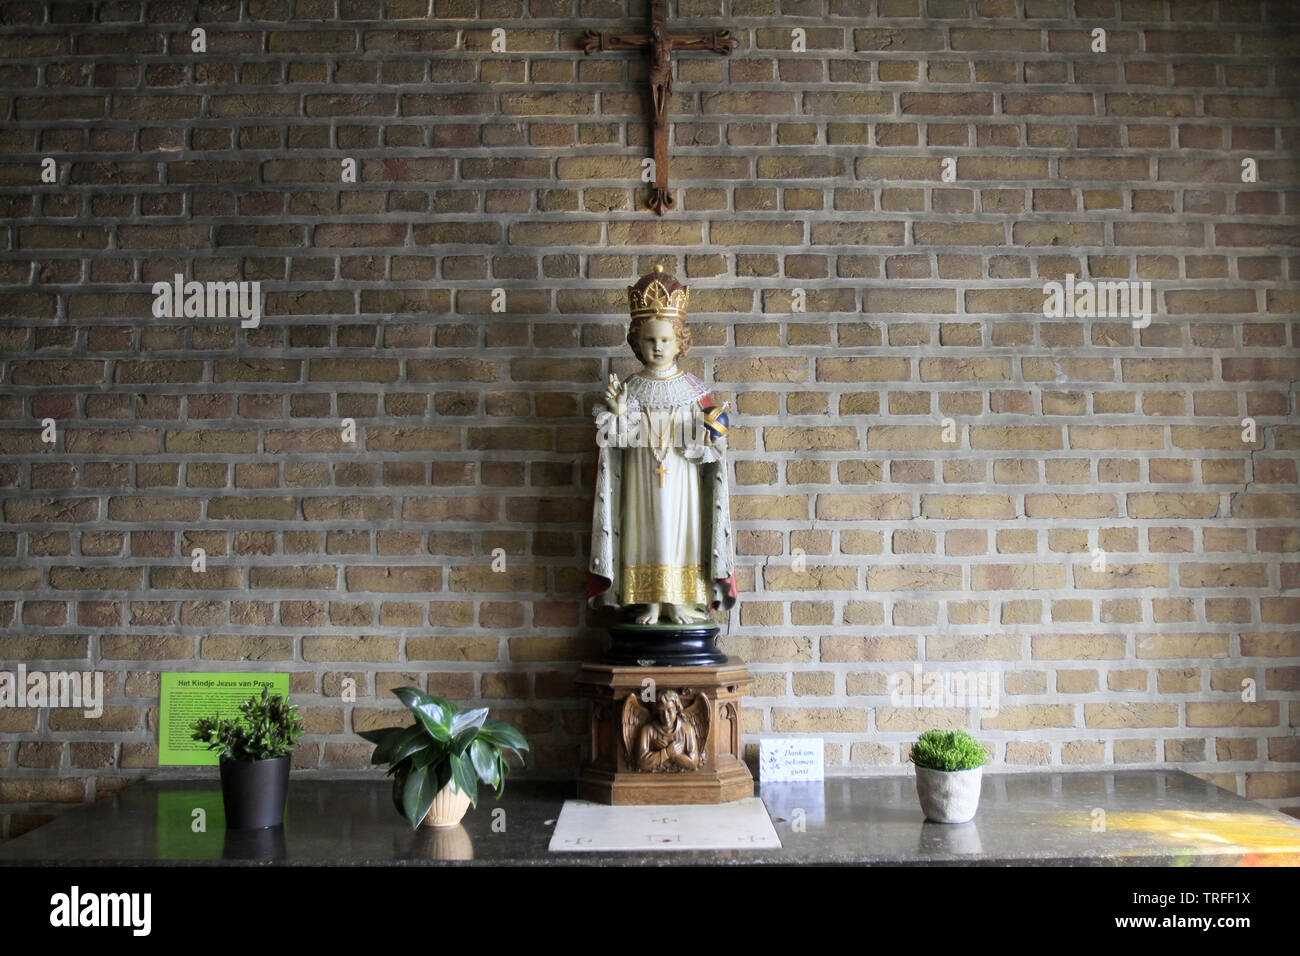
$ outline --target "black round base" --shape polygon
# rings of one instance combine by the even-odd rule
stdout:
[[[711,623],[684,625],[663,624],[655,625],[622,624],[609,626],[612,644],[600,661],[605,664],[624,666],[703,666],[727,663],[727,655],[718,649],[715,642],[719,631],[718,625]]]

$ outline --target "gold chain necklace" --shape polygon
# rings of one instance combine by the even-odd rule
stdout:
[[[658,477],[658,484],[661,489],[665,487],[667,471],[664,464],[670,450],[669,439],[675,430],[678,409],[673,408],[670,413],[667,430],[656,432],[653,419],[648,408],[643,408],[651,440],[650,450],[657,464],[653,471]]]

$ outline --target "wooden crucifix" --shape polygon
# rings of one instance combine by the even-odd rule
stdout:
[[[661,216],[676,203],[668,184],[669,167],[668,144],[668,106],[672,89],[672,53],[679,50],[706,50],[728,56],[738,45],[738,40],[727,30],[686,33],[669,33],[667,27],[667,0],[652,0],[649,33],[613,33],[602,31],[586,31],[581,39],[586,55],[599,52],[647,49],[650,54],[649,79],[653,112],[654,183],[648,205]]]

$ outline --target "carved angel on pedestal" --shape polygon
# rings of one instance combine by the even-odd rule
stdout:
[[[653,712],[641,705],[635,693],[629,694],[624,703],[622,718],[623,742],[630,761],[638,770],[647,772],[672,771],[691,771],[699,769],[706,759],[705,747],[708,737],[710,705],[707,696],[700,692],[689,707],[683,707],[679,693],[670,690],[660,692],[653,705]]]
[[[725,451],[729,416],[711,402],[708,386],[676,364],[689,350],[690,334],[684,322],[689,289],[657,269],[628,289],[631,321],[626,339],[644,368],[623,383],[612,375],[602,403],[595,406],[599,451],[596,480],[588,598],[589,606],[644,607],[635,617],[638,624],[658,624],[662,617],[674,625],[704,621],[707,607],[732,607],[737,597]]]

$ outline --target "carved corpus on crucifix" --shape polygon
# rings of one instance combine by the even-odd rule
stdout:
[[[586,54],[609,51],[648,50],[650,54],[649,78],[653,116],[654,183],[648,205],[661,216],[676,203],[668,184],[669,167],[668,144],[668,107],[672,90],[672,53],[681,50],[706,50],[728,56],[739,44],[728,30],[685,33],[670,33],[667,28],[667,0],[652,0],[649,33],[611,33],[603,31],[588,31],[583,34],[582,43]]]

